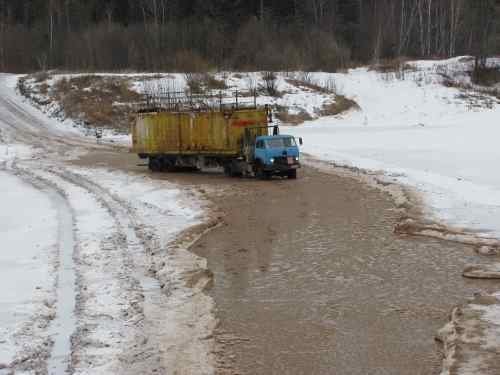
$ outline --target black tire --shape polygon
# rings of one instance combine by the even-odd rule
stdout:
[[[256,171],[255,174],[256,178],[262,180],[267,180],[271,179],[271,173],[267,171],[266,171],[261,167],[259,166]]]
[[[290,179],[297,179],[297,170],[295,169],[291,170],[289,170],[287,174],[289,180]]]
[[[256,178],[259,179],[263,179],[263,170],[260,164],[258,164],[254,166],[254,173]]]
[[[178,168],[176,166],[176,158],[163,157],[161,161],[161,164],[162,172],[176,172]]]
[[[229,177],[240,177],[241,175],[241,173],[235,170],[234,165],[233,167],[232,163],[227,163],[229,164],[224,165],[224,174]]]
[[[149,159],[148,166],[151,172],[161,172],[162,168],[162,164],[160,159],[155,157],[150,157]]]

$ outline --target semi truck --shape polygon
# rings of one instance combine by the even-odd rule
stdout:
[[[228,98],[221,95],[193,95],[182,93],[170,93],[161,97],[149,98],[146,105],[138,109],[132,129],[132,152],[137,154],[142,159],[148,160],[148,168],[154,172],[166,172],[180,170],[197,170],[207,167],[222,167],[226,175],[234,177],[239,176],[254,176],[264,180],[276,175],[293,179],[297,178],[297,170],[301,167],[299,145],[303,145],[300,138],[298,143],[293,136],[280,134],[278,126],[272,124],[272,113],[269,106],[258,107],[256,98],[242,97],[237,92]]]

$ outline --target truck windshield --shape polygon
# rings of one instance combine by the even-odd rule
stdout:
[[[292,137],[285,137],[287,138],[282,138],[268,139],[266,142],[268,148],[284,148],[297,146],[294,138]]]

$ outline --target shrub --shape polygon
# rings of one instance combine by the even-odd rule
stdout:
[[[500,82],[500,67],[478,67],[472,71],[471,76],[472,82],[479,85],[487,86],[491,86],[495,85]]]
[[[204,87],[204,83],[203,74],[197,73],[187,73],[184,75],[186,82],[186,84],[190,92],[194,94],[200,94],[204,92],[205,91]]]
[[[277,74],[271,71],[267,71],[263,73],[263,77],[264,85],[260,88],[264,91],[269,95],[275,97],[279,96],[279,92],[277,86]]]
[[[209,90],[224,90],[228,88],[226,81],[224,80],[217,79],[214,75],[210,74],[205,74],[203,78],[203,83],[206,89]]]

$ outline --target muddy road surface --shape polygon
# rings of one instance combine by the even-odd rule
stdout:
[[[303,374],[438,374],[441,366],[441,358],[434,342],[434,334],[446,321],[450,308],[485,284],[464,280],[460,275],[468,255],[473,258],[472,248],[434,240],[397,237],[391,231],[399,215],[388,197],[348,179],[322,174],[305,168],[299,181],[248,182],[237,185],[226,196],[217,199],[217,203],[227,214],[224,227],[206,236],[195,248],[196,253],[208,258],[210,268],[215,275],[213,294],[218,307],[219,328],[217,334],[221,372],[252,374],[274,373]]]
[[[279,180],[261,181],[227,178],[217,173],[152,175],[159,179],[167,179],[202,191],[223,214],[223,225],[200,239],[192,249],[196,254],[207,258],[209,268],[214,274],[214,286],[209,292],[215,299],[219,324],[216,330],[218,373],[225,374],[436,374],[440,372],[442,358],[435,337],[436,331],[446,323],[450,310],[475,292],[490,287],[489,283],[464,279],[461,274],[465,265],[477,259],[471,247],[439,240],[396,235],[392,231],[400,214],[389,196],[351,179],[321,172],[307,167],[302,169],[298,181]],[[80,160],[80,164],[100,163],[107,167],[124,168],[131,172],[145,173],[145,169],[133,156],[108,153],[104,155],[90,155]]]

